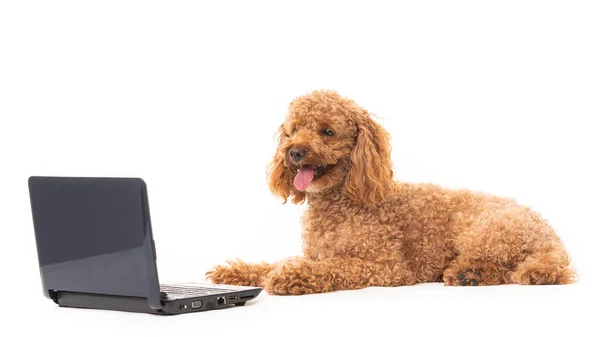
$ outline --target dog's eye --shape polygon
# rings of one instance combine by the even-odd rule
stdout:
[[[330,129],[325,129],[322,131],[323,135],[329,136],[333,136],[334,134],[334,132]]]

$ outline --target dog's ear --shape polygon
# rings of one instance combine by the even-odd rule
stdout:
[[[394,188],[393,173],[391,159],[391,154],[390,137],[388,132],[371,118],[367,112],[357,107],[358,111],[355,115],[355,121],[357,129],[356,143],[351,155],[351,167],[345,181],[344,189],[347,196],[354,200],[358,200],[368,205],[374,205],[379,203],[387,198]]]
[[[296,190],[293,185],[293,182],[295,171],[286,164],[285,157],[287,153],[285,143],[287,138],[283,123],[279,128],[276,134],[278,139],[278,145],[274,156],[271,163],[268,166],[268,183],[270,190],[273,194],[282,198],[285,204],[291,197],[292,203],[297,204],[304,202],[306,198],[306,192]]]

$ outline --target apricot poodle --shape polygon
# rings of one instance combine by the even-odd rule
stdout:
[[[321,90],[298,97],[290,103],[288,115],[279,130],[279,143],[269,170],[270,189],[276,195],[295,204],[306,202],[308,206],[303,219],[303,255],[271,263],[250,263],[234,260],[206,272],[207,279],[214,283],[263,287],[269,294],[296,295],[358,289],[371,286],[402,286],[428,282],[442,282],[450,286],[474,286],[508,284],[565,284],[573,282],[576,275],[562,241],[544,218],[528,207],[517,204],[514,200],[472,191],[444,188],[433,184],[397,182],[394,178],[390,156],[390,136],[365,109],[334,91]]]

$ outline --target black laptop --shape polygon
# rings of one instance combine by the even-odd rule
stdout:
[[[81,177],[49,177],[33,176],[28,180],[33,222],[43,291],[44,295],[62,307],[87,308],[158,314],[182,314],[243,305],[260,294],[262,288],[202,283],[182,283],[165,285],[159,283],[146,184],[141,178]]]

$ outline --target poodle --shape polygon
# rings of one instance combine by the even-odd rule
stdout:
[[[414,285],[418,283],[441,282],[448,286],[476,286],[510,284],[532,285],[573,283],[576,275],[562,241],[546,220],[533,210],[511,199],[463,189],[451,189],[428,183],[411,183],[395,181],[390,155],[390,135],[367,111],[352,100],[330,90],[317,90],[295,98],[290,104],[287,116],[278,131],[278,146],[268,171],[269,187],[273,194],[295,204],[307,203],[302,223],[302,254],[275,262],[248,263],[238,259],[228,261],[206,272],[206,279],[214,283],[261,287],[269,294],[297,295],[359,289],[372,286],[389,287]]]

